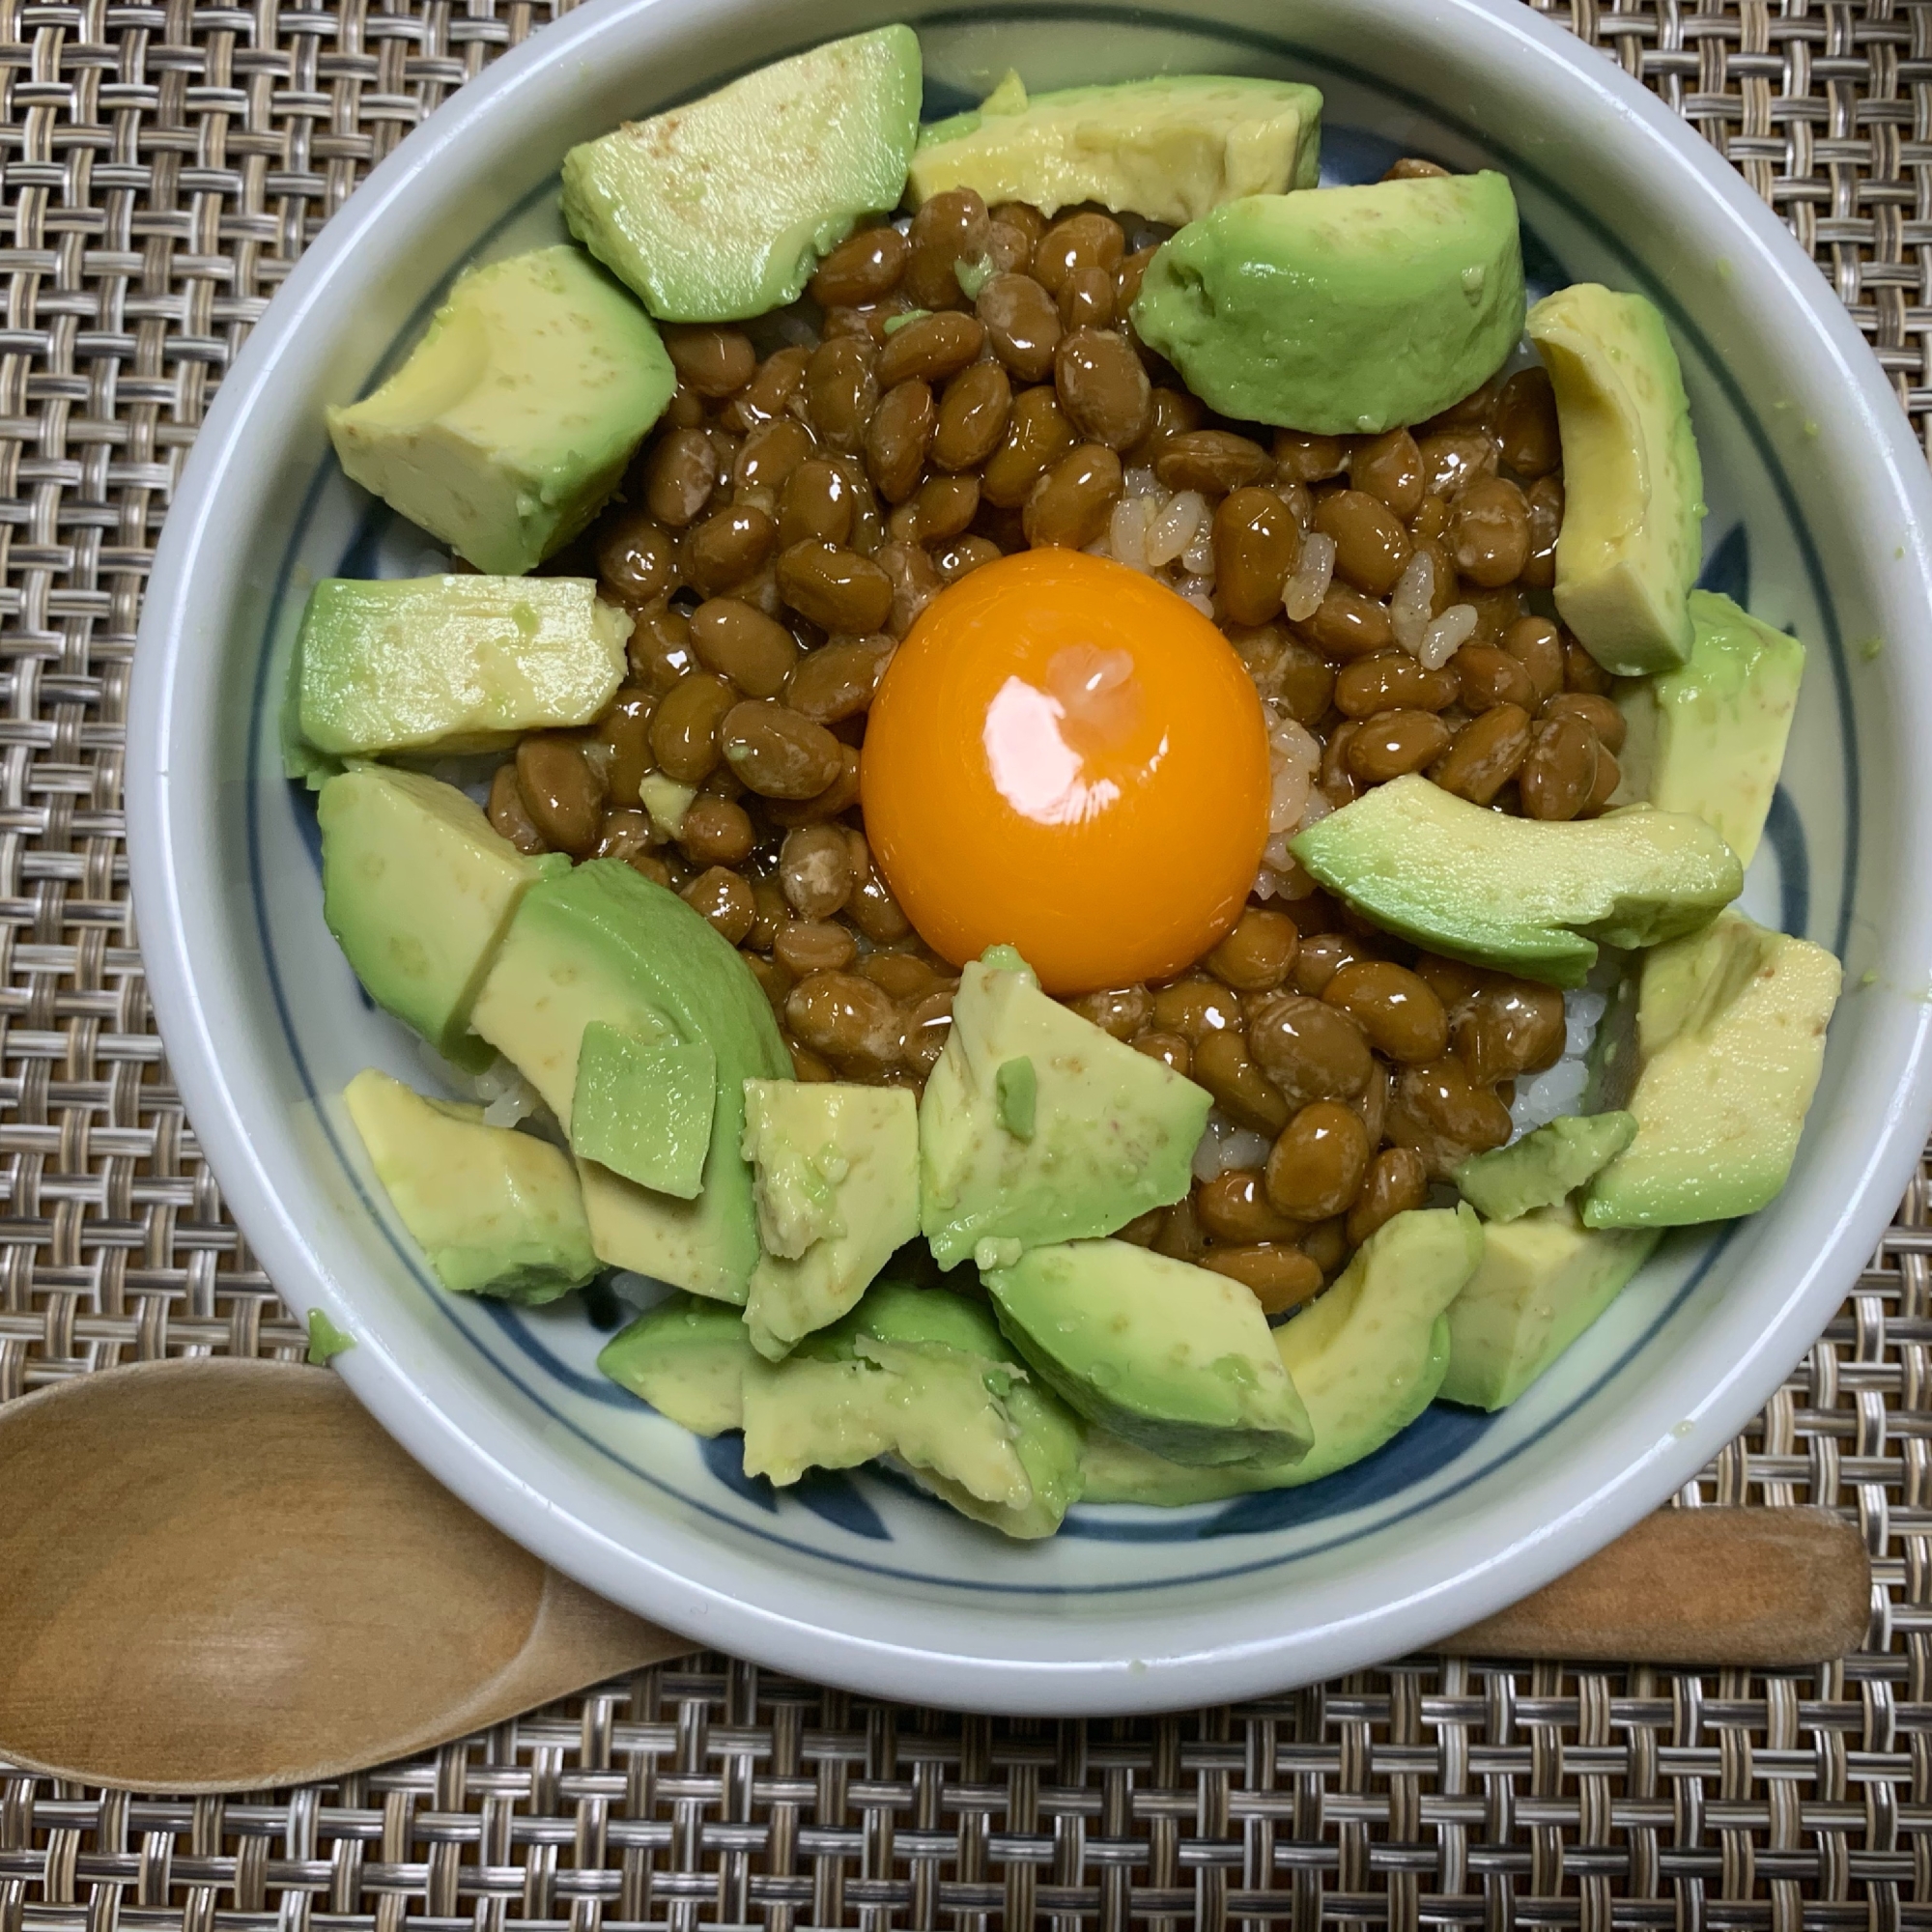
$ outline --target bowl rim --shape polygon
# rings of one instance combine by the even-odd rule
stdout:
[[[695,1636],[810,1676],[883,1695],[1016,1712],[1123,1713],[1254,1694],[1409,1650],[1490,1613],[1570,1567],[1684,1483],[1746,1422],[1825,1321],[1884,1229],[1918,1157],[1932,1105],[1932,1011],[1902,1027],[1900,1066],[1860,1178],[1772,1320],[1677,1429],[1542,1519],[1441,1577],[1332,1624],[1189,1650],[1182,1641],[1145,1662],[992,1659],[912,1637],[892,1644],[799,1621],[781,1608],[699,1586],[556,1506],[479,1440],[386,1349],[358,1347],[334,1365],[387,1430],[468,1503],[561,1570]],[[237,1220],[287,1304],[353,1320],[352,1307],[281,1198],[222,1059],[219,1013],[209,1007],[183,900],[210,857],[195,788],[213,794],[212,777],[174,766],[199,558],[221,544],[221,498],[248,469],[246,426],[284,355],[317,324],[334,279],[430,171],[457,165],[480,148],[502,98],[588,60],[601,36],[634,37],[643,14],[667,35],[717,20],[719,0],[589,0],[469,81],[370,174],[304,252],[228,371],[185,463],[156,552],[141,617],[128,708],[126,796],[130,885],[154,1006],[185,1109]],[[1761,274],[1777,282],[1808,325],[1812,350],[1829,363],[1888,488],[1911,512],[1906,574],[1920,609],[1932,609],[1932,479],[1881,369],[1848,314],[1789,234],[1730,165],[1645,88],[1516,0],[1353,0],[1361,12],[1393,21],[1429,14],[1434,35],[1489,37],[1496,57],[1540,62],[1557,86],[1581,88],[1701,193]],[[1932,908],[1901,908],[1921,956],[1932,957]],[[1932,789],[1913,777],[1908,824],[1932,831]],[[1932,716],[1932,670],[1901,667],[1922,715]]]

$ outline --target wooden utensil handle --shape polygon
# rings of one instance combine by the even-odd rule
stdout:
[[[1861,1645],[1871,1613],[1871,1572],[1863,1543],[1854,1527],[1824,1508],[1722,1508],[1667,1509],[1644,1520],[1596,1555],[1522,1601],[1443,1641],[1438,1649],[1460,1656],[1791,1669],[1837,1658]]]

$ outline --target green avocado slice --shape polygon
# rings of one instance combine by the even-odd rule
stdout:
[[[935,1492],[970,1505],[967,1513],[1001,1527],[1023,1521],[1035,1503],[1034,1490],[1004,1398],[1012,1377],[995,1362],[935,1343],[912,1343],[872,1336],[861,1323],[842,1338],[842,1348],[808,1350],[772,1364],[759,1357],[745,1372],[745,1470],[788,1486],[810,1467],[845,1467],[894,1454],[915,1472],[936,1476]]]
[[[1003,1327],[1031,1367],[1067,1405],[1090,1420],[1169,1460],[1195,1465],[1287,1462],[1307,1452],[1312,1434],[1306,1411],[1253,1294],[1226,1277],[1119,1240],[1083,1240],[1031,1249],[1012,1264],[984,1274]]]
[[[827,1082],[752,1079],[745,1082],[746,1126],[742,1151],[753,1164],[761,1254],[753,1271],[745,1320],[753,1346],[767,1357],[780,1358],[804,1336],[845,1316],[899,1247],[918,1236],[917,1104],[909,1091]]]
[[[375,581],[327,578],[316,583],[303,615],[295,668],[298,735],[311,750],[343,759],[398,753],[442,755],[502,749],[523,731],[586,724],[605,709],[623,676],[631,619],[620,608],[604,603],[588,579],[450,575],[427,578]]]
[[[1655,1230],[1599,1232],[1583,1228],[1571,1205],[1537,1209],[1520,1219],[1487,1227],[1481,1266],[1448,1310],[1449,1360],[1439,1392],[1443,1400],[1489,1410],[1504,1407],[1523,1393],[1608,1306],[1645,1261],[1660,1237]]]
[[[1699,818],[1637,806],[1587,820],[1546,822],[1490,811],[1411,774],[1376,787],[1293,838],[1291,849],[1314,877],[1376,923],[1451,956],[1569,988],[1582,984],[1597,957],[1599,942],[1621,948],[1649,947],[1702,925],[1742,889],[1743,867],[1721,838]]]
[[[1554,601],[1565,621],[1600,665],[1621,675],[1663,670],[1684,662],[1693,639],[1688,598],[1701,562],[1702,486],[1701,466],[1678,359],[1660,313],[1645,298],[1578,283],[1544,298],[1529,311],[1525,327],[1552,380],[1564,460],[1565,508],[1556,550]]]
[[[1085,1499],[1167,1506],[1208,1501],[1256,1491],[1304,1485],[1362,1460],[1409,1425],[1433,1400],[1449,1362],[1451,1333],[1445,1317],[1481,1263],[1485,1235],[1473,1212],[1465,1206],[1453,1209],[1422,1209],[1400,1213],[1370,1237],[1332,1286],[1274,1332],[1277,1349],[1306,1405],[1315,1443],[1298,1460],[1217,1468],[1183,1467],[1108,1431],[1090,1431],[1085,1461]]]
[[[1655,950],[1642,962],[1636,1006],[1636,1077],[1627,1104],[1638,1126],[1630,1147],[1596,1175],[1581,1202],[1581,1219],[1590,1228],[1679,1226],[1752,1213],[1776,1196],[1788,1176],[1823,1064],[1827,1027],[1842,982],[1840,962],[1822,947],[1759,925],[1730,909],[1703,930]]]
[[[1030,1245],[1109,1234],[1150,1209],[1181,1199],[1190,1185],[1192,1160],[1212,1101],[1206,1090],[1128,1046],[1044,994],[1016,952],[997,947],[963,969],[947,1044],[926,1084],[919,1114],[922,1228],[942,1268],[977,1255],[985,1265]]]
[[[741,1315],[731,1306],[702,1297],[677,1293],[638,1317],[604,1346],[596,1359],[601,1372],[680,1426],[707,1438],[743,1426],[743,1377],[755,1358]]]
[[[675,894],[649,881],[620,860],[601,858],[541,882],[525,895],[471,1012],[474,1029],[517,1065],[570,1132],[583,1031],[600,1021],[644,1045],[706,1043],[716,1055],[717,1084],[700,1194],[687,1201],[639,1185],[594,1161],[580,1158],[579,1169],[593,1242],[601,1260],[694,1292],[742,1305],[759,1254],[751,1170],[742,1152],[746,1078],[789,1078],[792,1067],[769,1004],[736,950]]]
[[[572,232],[664,321],[717,322],[754,318],[797,299],[821,255],[848,235],[860,214],[891,211],[900,199],[917,134],[923,67],[917,38],[907,26],[894,25],[822,44],[754,71],[704,98],[571,149],[563,162],[562,210]]]
[[[343,1094],[349,1113],[391,1203],[444,1287],[456,1293],[478,1293],[533,1305],[550,1301],[589,1280],[598,1270],[575,1175],[561,1151],[532,1135],[484,1124],[481,1108],[430,1100],[373,1067],[356,1075]]]
[[[1091,201],[1151,221],[1180,225],[1242,196],[1315,187],[1319,173],[1321,92],[1301,83],[1244,76],[1165,75],[1128,82],[1065,88],[1030,96],[1012,72],[980,106],[923,128],[909,170],[908,200],[915,208],[941,192],[970,187],[989,205],[1027,202],[1051,218],[1062,208]]]
[[[496,1055],[469,1030],[473,1003],[522,895],[536,880],[569,865],[563,856],[526,857],[495,831],[480,809],[459,789],[417,773],[367,766],[327,779],[318,796],[325,920],[370,998],[416,1031],[448,1060],[479,1072]]]
[[[327,412],[330,436],[344,472],[484,572],[522,576],[579,533],[618,485],[631,455],[669,401],[676,375],[648,315],[580,250],[564,243],[469,270],[459,278],[402,368],[366,399]]]
[[[590,1021],[582,1034],[570,1116],[573,1151],[646,1187],[689,1201],[700,1192],[718,1084],[716,1054],[707,1042],[645,1044],[602,1021]]]
[[[865,1339],[972,1364],[998,1398],[1032,1493],[1024,1504],[989,1504],[948,1471],[944,1462],[906,1463],[913,1481],[964,1514],[1016,1539],[1030,1540],[1052,1535],[1080,1492],[1083,1432],[1079,1419],[1048,1389],[1014,1366],[1014,1353],[985,1303],[945,1289],[919,1290],[898,1282],[880,1280],[838,1326],[807,1339],[802,1351],[840,1352]]]
[[[1774,797],[1802,681],[1806,650],[1799,640],[1755,620],[1725,596],[1694,589],[1688,600],[1694,634],[1690,658],[1682,667],[1618,687],[1617,699],[1628,724],[1620,760],[1623,780],[1612,803],[1645,801],[1664,810],[1691,812],[1716,829],[1747,867],[1757,848]]]
[[[1507,1146],[1475,1156],[1456,1169],[1452,1178],[1464,1198],[1491,1223],[1513,1221],[1533,1210],[1558,1205],[1632,1143],[1636,1131],[1636,1121],[1627,1113],[1612,1111],[1590,1115],[1563,1117],[1543,1124]]]
[[[1258,195],[1226,203],[1166,242],[1149,266],[1130,315],[1142,339],[1176,364],[1192,392],[1220,413],[1322,435],[1376,434],[1435,414],[1479,386],[1510,356],[1523,327],[1524,295],[1517,208],[1508,179],[1483,172]]]

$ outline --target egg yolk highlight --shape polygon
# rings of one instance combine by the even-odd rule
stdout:
[[[979,567],[927,605],[891,662],[868,714],[860,779],[866,829],[873,854],[899,903],[926,944],[956,965],[1002,942],[1017,947],[1051,993],[1078,993],[1174,974],[1206,952],[1234,923],[1253,888],[1265,839],[1270,778],[1265,722],[1259,697],[1236,652],[1214,625],[1166,586],[1120,564],[1075,552],[1037,549]]]

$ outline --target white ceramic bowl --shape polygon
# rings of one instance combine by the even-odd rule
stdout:
[[[703,1445],[595,1377],[596,1335],[576,1304],[528,1315],[438,1292],[375,1188],[334,1096],[366,1063],[424,1078],[423,1056],[362,998],[322,923],[310,805],[277,771],[273,714],[307,583],[322,574],[407,574],[428,545],[344,483],[327,453],[322,405],[361,392],[404,348],[461,265],[558,236],[554,173],[567,146],[820,39],[896,16],[881,0],[592,0],[495,67],[400,146],[311,247],[227,376],[185,469],[156,560],[135,667],[128,795],[132,878],[155,1003],[187,1109],[249,1240],[292,1307],[320,1307],[357,1340],[338,1370],[411,1452],[504,1530],[595,1589],[696,1637],[803,1674],[920,1702],[1016,1711],[1119,1712],[1249,1695],[1404,1652],[1489,1612],[1577,1561],[1683,1484],[1749,1416],[1826,1322],[1899,1197],[1925,1132],[1932,903],[1917,882],[1932,839],[1928,554],[1932,498],[1918,450],[1866,347],[1813,267],[1728,168],[1653,98],[1512,0],[1193,0],[1184,12],[1076,4],[909,6],[927,53],[930,113],[971,99],[1012,64],[1036,86],[1177,71],[1248,71],[1314,79],[1327,94],[1327,177],[1370,180],[1400,151],[1506,169],[1521,202],[1532,282],[1600,279],[1659,300],[1681,351],[1709,476],[1711,577],[1812,646],[1784,783],[1747,903],[1844,954],[1847,988],[1795,1173],[1777,1203],[1746,1224],[1674,1238],[1605,1317],[1517,1406],[1491,1420],[1438,1406],[1380,1455],[1321,1486],[1177,1513],[1082,1508],[1051,1544],[1014,1547],[872,1473],[811,1480],[781,1497],[741,1474],[734,1441]]]

